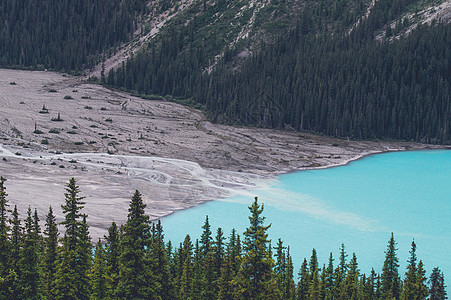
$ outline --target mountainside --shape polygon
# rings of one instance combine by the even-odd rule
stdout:
[[[4,38],[0,47],[0,66],[15,67],[40,67],[70,70],[92,69],[88,74],[95,75],[105,84],[152,97],[161,97],[204,109],[211,120],[231,124],[302,130],[354,139],[397,139],[446,144],[451,143],[450,40],[451,1],[415,0],[401,1],[323,0],[301,1],[288,0],[216,1],[198,0],[124,1],[106,7],[101,13],[96,10],[103,0],[81,0],[74,2],[61,2],[56,13],[48,6],[29,0],[28,6],[9,1],[0,6],[0,13],[7,26],[0,30]],[[30,5],[36,7],[37,14],[28,14]],[[52,19],[51,15],[66,16]],[[48,35],[53,30],[60,34]]]

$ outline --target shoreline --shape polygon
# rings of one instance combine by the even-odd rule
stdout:
[[[236,127],[210,123],[200,111],[171,102],[159,100],[145,100],[120,91],[109,90],[102,86],[85,82],[78,77],[51,72],[0,69],[0,98],[3,106],[0,115],[0,142],[11,150],[8,157],[0,160],[0,175],[6,177],[10,203],[17,204],[24,214],[27,205],[38,208],[40,219],[44,220],[48,205],[58,209],[64,196],[64,186],[70,177],[77,177],[83,196],[87,197],[86,211],[89,215],[93,237],[102,236],[113,220],[119,224],[125,222],[130,198],[136,188],[143,194],[149,216],[154,219],[216,199],[229,197],[234,191],[255,189],[280,175],[298,171],[329,168],[345,165],[368,155],[390,151],[398,151],[446,148],[451,146],[426,145],[408,142],[352,141],[316,135],[306,132],[297,132],[258,128]],[[60,112],[62,121],[53,121]],[[62,213],[56,209],[55,213],[61,217]],[[35,191],[40,191],[38,200]],[[10,85],[13,80],[17,85]]]

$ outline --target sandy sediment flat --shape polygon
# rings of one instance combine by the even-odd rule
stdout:
[[[162,100],[146,100],[84,81],[80,78],[51,72],[24,71],[0,69],[0,175],[6,177],[9,205],[17,205],[23,218],[28,207],[37,208],[42,222],[51,204],[60,221],[62,216],[60,207],[64,200],[64,186],[72,176],[76,178],[86,202],[84,211],[89,215],[90,232],[94,240],[103,236],[113,220],[120,224],[126,220],[129,201],[136,188],[140,191],[147,206],[147,213],[154,219],[204,202],[263,187],[271,182],[275,175],[310,168],[321,168],[343,164],[367,154],[389,151],[431,148],[433,146],[410,143],[398,143],[368,141],[360,142],[337,139],[292,131],[237,127],[210,123],[200,111]]]

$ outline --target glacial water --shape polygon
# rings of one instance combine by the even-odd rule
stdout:
[[[340,244],[344,243],[350,258],[355,251],[361,272],[368,274],[373,266],[376,272],[381,272],[388,240],[392,231],[397,242],[400,266],[399,273],[403,276],[405,272],[411,243],[414,238],[417,245],[417,257],[422,260],[429,276],[433,267],[439,266],[444,273],[447,286],[451,285],[451,151],[445,150],[429,151],[397,152],[373,155],[340,167],[317,170],[302,171],[280,176],[265,188],[246,195],[205,203],[194,208],[178,212],[162,219],[166,237],[178,246],[188,232],[193,240],[200,237],[206,214],[208,215],[214,236],[220,226],[228,237],[233,227],[241,234],[248,225],[249,206],[254,198],[250,195],[258,196],[260,202],[265,204],[264,214],[267,222],[273,224],[268,232],[274,246],[279,237],[290,247],[297,273],[303,258],[309,258],[314,247],[317,251],[320,265],[327,263],[331,251],[337,264]]]

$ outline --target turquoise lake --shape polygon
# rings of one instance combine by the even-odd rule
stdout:
[[[279,176],[265,189],[252,191],[249,195],[209,202],[187,210],[177,212],[162,219],[166,240],[170,239],[176,247],[188,232],[193,240],[200,238],[206,214],[208,215],[214,236],[220,226],[228,237],[233,227],[241,234],[248,225],[249,206],[253,200],[252,195],[259,197],[259,201],[265,205],[264,214],[267,223],[273,224],[268,232],[274,246],[279,237],[289,246],[295,265],[296,278],[303,258],[309,258],[314,247],[317,251],[320,265],[327,264],[330,251],[338,263],[339,247],[344,243],[350,258],[355,251],[361,272],[368,274],[373,266],[376,272],[381,272],[388,240],[392,231],[398,244],[397,254],[400,264],[399,273],[404,276],[412,240],[417,243],[417,256],[424,262],[428,278],[432,269],[437,266],[443,271],[448,288],[451,283],[451,176],[451,151],[447,150],[395,152],[374,155],[352,162],[345,166],[326,169],[302,171]]]

